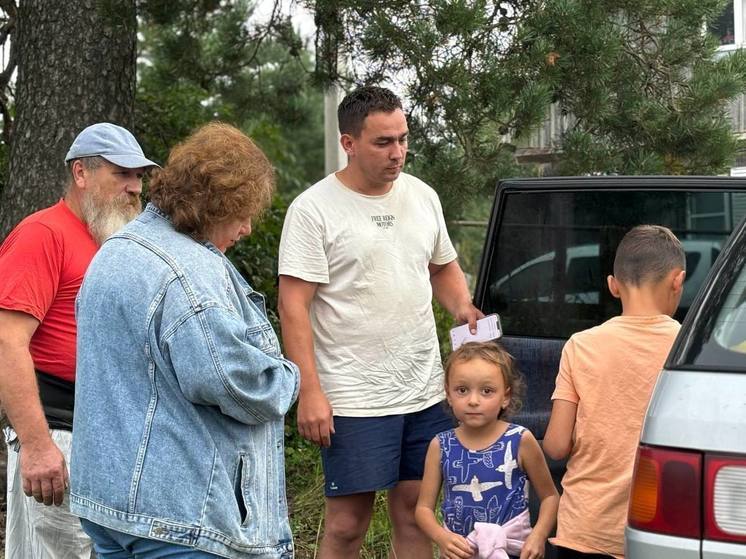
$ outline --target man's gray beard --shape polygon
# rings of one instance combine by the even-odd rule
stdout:
[[[91,235],[99,246],[107,239],[140,214],[141,208],[139,201],[136,207],[132,205],[127,195],[123,194],[108,203],[102,201],[93,194],[85,194],[81,202],[81,213]]]

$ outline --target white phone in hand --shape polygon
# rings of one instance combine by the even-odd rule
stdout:
[[[455,350],[466,342],[477,342],[494,340],[502,337],[502,330],[499,315],[495,314],[490,314],[478,320],[476,324],[477,328],[476,333],[472,334],[469,330],[469,325],[465,324],[454,328],[450,330],[450,336],[452,349]]]

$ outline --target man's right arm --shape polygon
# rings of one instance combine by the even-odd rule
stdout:
[[[332,409],[321,387],[315,362],[313,339],[309,314],[311,302],[316,292],[317,284],[286,275],[279,275],[279,299],[278,304],[285,355],[299,367],[301,376],[297,415],[299,433],[305,438],[317,444],[328,447],[330,443],[330,434],[334,432]]]
[[[0,395],[0,401],[20,441],[20,459],[24,493],[47,505],[61,505],[68,477],[64,456],[52,440],[39,396],[33,362],[29,349],[30,340],[39,324],[37,319],[27,313],[0,309]]]

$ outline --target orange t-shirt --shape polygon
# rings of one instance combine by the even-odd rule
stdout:
[[[557,536],[551,543],[586,553],[601,553],[624,558],[624,528],[626,524],[629,495],[634,463],[641,427],[654,385],[680,327],[679,323],[667,315],[651,316],[617,316],[601,325],[575,334],[568,341],[563,350],[553,398],[577,403],[576,421],[573,436],[573,445],[562,482],[563,490],[559,506]]]

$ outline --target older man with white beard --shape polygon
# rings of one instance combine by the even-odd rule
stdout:
[[[64,197],[57,204],[28,216],[9,235],[0,248],[0,399],[12,427],[4,430],[8,449],[8,485],[5,558],[12,559],[90,558],[91,544],[77,518],[69,512],[67,493],[69,452],[71,448],[75,369],[76,331],[74,303],[87,267],[103,241],[139,214],[143,174],[149,168],[157,165],[145,157],[134,136],[124,128],[108,123],[98,123],[83,130],[74,141],[65,159],[70,174]]]

